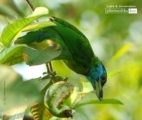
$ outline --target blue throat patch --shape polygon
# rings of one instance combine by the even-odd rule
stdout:
[[[99,64],[92,66],[88,73],[86,77],[87,77],[87,78],[91,83],[94,87],[95,85],[95,81],[101,81],[101,76],[103,75],[107,76],[106,70],[103,64],[100,62]]]

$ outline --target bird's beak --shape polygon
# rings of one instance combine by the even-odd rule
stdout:
[[[95,85],[96,89],[96,94],[100,101],[104,100],[103,99],[103,89],[102,91],[101,81],[96,81],[96,87]]]

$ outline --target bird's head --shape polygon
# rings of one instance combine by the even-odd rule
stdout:
[[[93,87],[96,91],[96,94],[100,101],[103,99],[103,89],[102,89],[107,80],[107,74],[106,70],[104,66],[101,62],[95,62],[91,67],[88,72],[87,74],[87,78],[91,83]]]

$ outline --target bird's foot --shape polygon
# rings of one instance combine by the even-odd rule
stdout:
[[[47,79],[45,78],[49,78],[54,79],[56,75],[56,72],[54,71],[50,72],[43,72],[43,75],[39,78],[42,80]]]

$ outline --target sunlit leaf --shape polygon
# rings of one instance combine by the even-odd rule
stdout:
[[[127,44],[126,44],[119,49],[113,56],[110,60],[109,62],[110,64],[114,62],[120,58],[125,54],[127,53],[125,52],[129,52],[128,51],[132,46],[133,45],[129,43]]]
[[[88,80],[84,78],[80,78],[80,79],[82,86],[83,89],[82,90],[83,93],[88,93],[92,91],[94,91],[94,90],[91,84]]]
[[[49,13],[49,10],[47,8],[43,7],[37,7],[34,11],[32,15],[31,16],[41,15],[45,15]]]
[[[65,101],[66,104],[72,108],[74,108],[75,105],[81,101],[85,94],[86,93],[82,93],[80,92],[81,90],[77,87],[75,86],[73,91],[69,98]]]
[[[43,64],[49,62],[60,55],[61,51],[61,49],[55,50],[57,49],[49,48],[41,50],[36,50],[32,48],[28,47],[26,47],[24,51],[24,59],[27,64],[31,66],[34,65],[38,65]]]
[[[13,65],[19,63],[23,61],[23,54],[24,48],[27,46],[25,45],[17,45],[7,48],[3,49],[0,53],[0,64],[11,65]]]
[[[3,30],[2,33],[0,42],[1,41],[4,45],[6,47],[8,47],[11,43],[11,41],[15,38],[17,34],[19,34],[24,27],[33,21],[40,17],[44,16],[48,14],[48,10],[45,8],[44,10],[46,11],[43,11],[43,8],[39,8],[35,9],[35,12],[29,17],[21,19],[19,19],[12,23],[7,25]],[[43,12],[40,12],[41,11]]]
[[[120,101],[116,99],[104,99],[103,101],[95,100],[88,100],[88,101],[77,104],[74,108],[77,108],[85,105],[94,104],[117,104],[122,105],[124,104]]]
[[[22,28],[22,32],[29,31],[37,29],[40,29],[44,27],[55,26],[56,24],[50,21],[43,21],[45,22],[41,22],[35,23],[26,27],[23,29]]]
[[[22,107],[13,108],[2,113],[4,114],[2,114],[3,120],[14,120],[18,119],[19,120],[23,120],[24,114],[27,107],[28,106],[20,106]]]
[[[75,104],[78,104],[82,99],[85,95],[85,94],[90,92],[93,91],[94,91],[92,87],[92,86],[89,81],[88,81],[84,78],[80,78],[80,82],[81,80],[80,85],[77,85],[80,87],[75,86],[77,87],[74,87],[74,89],[71,95],[67,101],[66,101],[69,106],[71,106],[71,108],[75,108],[73,107],[77,105]]]
[[[2,43],[0,41],[0,53],[4,48],[4,47]]]
[[[0,98],[0,111],[3,111],[17,107],[19,107],[25,105],[30,105],[34,103],[35,102],[40,99],[39,89],[36,86],[32,81],[23,81],[22,77],[14,71],[11,67],[3,66],[1,64],[0,69],[0,85],[1,91]]]

